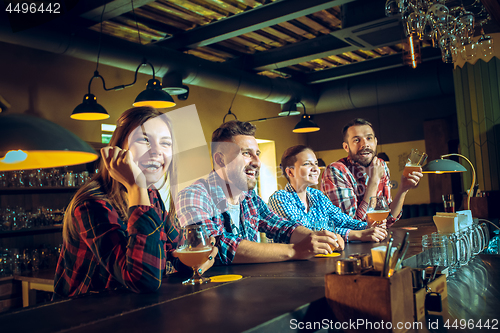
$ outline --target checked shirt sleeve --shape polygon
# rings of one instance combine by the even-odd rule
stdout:
[[[283,190],[274,192],[269,199],[269,208],[277,214],[284,219],[298,223],[303,226],[309,229],[314,230],[326,229],[327,230],[333,231],[334,227],[332,222],[326,221],[323,223],[314,220],[314,217],[309,215],[304,212],[304,210],[299,208],[291,193]]]
[[[320,201],[321,199],[321,205],[325,206],[329,216],[330,221],[333,221],[335,228],[335,232],[343,237],[347,242],[346,234],[351,230],[362,230],[366,229],[368,224],[365,222],[353,219],[348,215],[342,212],[341,209],[331,203],[326,196],[322,195]]]
[[[200,184],[195,184],[186,188],[179,193],[176,206],[179,220],[182,226],[196,223],[200,223],[204,224],[209,235],[216,238],[216,245],[218,248],[218,254],[217,258],[223,264],[230,264],[234,258],[238,246],[242,239],[232,233],[227,232],[224,227],[222,214],[217,210],[208,192],[204,186]]]
[[[366,213],[368,206],[367,202],[362,201],[358,203],[355,186],[354,179],[349,175],[348,171],[342,163],[334,163],[326,168],[322,177],[322,181],[321,190],[330,200],[333,204],[341,209],[341,211],[353,218],[363,221],[366,219]]]
[[[265,203],[259,196],[255,196],[256,201],[257,201],[256,205],[258,208],[258,214],[260,219],[259,224],[259,231],[266,233],[266,237],[272,239],[276,243],[289,243],[292,234],[298,225],[295,220],[280,216],[269,209],[269,208]]]
[[[158,210],[158,199],[152,206],[135,206],[130,208],[127,230],[128,234],[121,228],[121,222],[117,213],[110,205],[101,200],[89,200],[78,206],[73,213],[81,237],[100,263],[109,273],[112,277],[126,287],[135,292],[149,292],[157,290],[160,286],[162,273],[165,267],[165,246],[166,236],[164,230],[163,221],[158,214],[162,209]]]

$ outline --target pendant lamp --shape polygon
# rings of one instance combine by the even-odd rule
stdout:
[[[92,162],[99,157],[92,147],[68,130],[48,120],[23,114],[6,114],[0,116],[0,171],[21,170],[58,167],[74,165]]]
[[[110,116],[107,112],[104,107],[97,103],[97,99],[95,95],[91,94],[91,84],[94,78],[101,78],[104,86],[104,79],[99,75],[98,71],[94,71],[94,76],[90,80],[88,86],[88,94],[84,95],[83,102],[76,107],[73,111],[70,117],[77,120],[103,120],[109,118]]]
[[[293,130],[294,133],[308,133],[315,132],[320,130],[320,127],[312,120],[312,116],[307,114],[306,111],[305,105],[301,102],[299,103],[303,105],[304,110],[304,114],[302,115],[302,119],[297,124]]]

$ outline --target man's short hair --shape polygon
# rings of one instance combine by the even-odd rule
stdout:
[[[212,158],[216,152],[221,151],[233,151],[229,147],[233,147],[227,143],[233,142],[233,137],[240,135],[244,135],[251,136],[255,137],[256,127],[252,124],[248,122],[244,122],[235,120],[233,120],[222,124],[219,128],[214,131],[212,135],[212,141],[211,145],[212,151]]]
[[[350,127],[354,126],[358,126],[367,125],[371,127],[373,131],[373,126],[371,123],[364,119],[360,118],[355,118],[346,124],[343,129],[342,132],[343,141],[346,142],[347,142],[347,132]]]
[[[219,128],[214,131],[212,135],[212,142],[230,142],[234,136],[241,135],[254,136],[255,138],[256,127],[252,124],[248,122],[244,122],[235,120],[233,120],[222,124]]]

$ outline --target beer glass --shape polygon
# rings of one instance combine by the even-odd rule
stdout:
[[[374,196],[369,198],[369,204],[366,215],[367,215],[367,221],[374,226],[381,224],[383,220],[387,218],[390,212],[389,206],[388,206],[386,198],[383,196]]]
[[[466,228],[466,230],[459,231],[456,233],[457,239],[457,258],[460,265],[461,266],[467,265],[471,258],[471,246],[469,234],[469,232]]]
[[[479,225],[482,231],[483,243],[484,248],[480,251],[482,252],[482,251],[487,249],[489,245],[490,239],[489,227],[488,226],[486,223],[480,223]]]
[[[176,255],[181,262],[193,269],[193,276],[189,279],[183,282],[184,285],[193,285],[207,283],[211,279],[202,277],[202,273],[198,272],[198,268],[207,261],[209,256],[212,251],[213,247],[210,242],[209,236],[205,229],[205,225],[189,225],[181,229],[181,239],[176,248]]]
[[[416,149],[412,149],[410,154],[407,159],[403,173],[403,174],[407,179],[411,172],[418,171],[416,172],[420,171],[421,167],[425,162],[427,157],[427,155],[425,152],[421,152]]]

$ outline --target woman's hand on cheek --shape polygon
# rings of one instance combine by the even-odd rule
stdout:
[[[111,177],[129,189],[134,186],[138,186],[142,188],[147,188],[146,179],[138,165],[134,161],[130,151],[116,147],[105,147],[101,149],[101,153],[105,166],[109,172]]]

